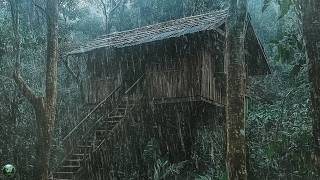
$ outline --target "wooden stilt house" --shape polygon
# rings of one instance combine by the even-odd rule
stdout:
[[[121,32],[105,35],[87,43],[69,53],[73,60],[85,59],[87,75],[82,81],[85,103],[94,104],[94,107],[64,139],[66,154],[61,166],[52,174],[55,179],[91,179],[96,180],[119,179],[135,167],[150,169],[143,160],[143,149],[150,139],[157,139],[159,143],[160,154],[167,156],[171,163],[190,159],[196,146],[194,142],[198,134],[202,129],[207,128],[216,130],[221,138],[221,148],[223,148],[223,124],[226,93],[226,80],[225,75],[227,64],[224,60],[225,26],[228,14],[228,10],[222,10],[156,24]],[[270,71],[263,48],[251,24],[249,16],[245,41],[245,51],[247,72],[249,76],[270,74]],[[145,172],[137,172],[141,180],[146,176]]]

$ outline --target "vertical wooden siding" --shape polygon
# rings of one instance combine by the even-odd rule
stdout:
[[[198,64],[196,59],[192,62],[191,60],[183,59],[183,63],[178,69],[172,70],[164,70],[160,71],[156,70],[156,66],[151,66],[147,69],[148,95],[151,98],[156,98],[154,99],[163,98],[189,97],[200,95],[200,80],[197,72],[199,68],[199,64]]]
[[[223,45],[222,41],[217,40],[217,34],[213,34],[207,41],[204,46],[206,46],[202,52],[201,61],[202,62],[201,67],[202,74],[201,81],[201,96],[206,99],[213,101],[220,104],[225,104],[224,101],[225,95],[224,90],[225,92],[225,83],[223,63]]]
[[[84,91],[86,92],[85,94],[84,101],[88,104],[95,104],[100,102],[101,101],[111,93],[114,88],[114,84],[113,80],[101,79],[87,79],[83,84]]]

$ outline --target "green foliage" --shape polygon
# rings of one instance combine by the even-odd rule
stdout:
[[[280,6],[280,10],[281,14],[279,17],[280,18],[284,17],[289,11],[292,4],[292,1],[290,0],[279,0],[278,2]]]
[[[155,164],[154,167],[154,169],[153,180],[160,180],[165,179],[169,177],[173,177],[180,174],[181,170],[186,164],[189,161],[183,161],[175,164],[171,164],[166,160],[158,159]]]
[[[198,177],[196,177],[196,180],[212,180],[212,178],[208,175],[198,175]]]
[[[297,63],[303,60],[302,57],[303,48],[302,41],[303,41],[302,36],[299,36],[299,37],[292,33],[285,33],[284,36],[279,39],[278,39],[271,41],[270,40],[271,45],[277,48],[278,52],[274,59],[279,62],[289,64],[293,63]],[[296,59],[295,55],[297,55],[297,53],[301,53],[299,57],[296,57],[300,59]]]
[[[198,131],[195,144],[193,146],[193,156],[191,160],[178,162],[179,163],[171,163],[165,155],[161,155],[158,142],[155,138],[153,138],[147,142],[143,151],[143,159],[148,168],[148,177],[151,179],[157,180],[169,178],[170,179],[175,177],[179,179],[189,179],[187,178],[196,179],[214,179],[225,180],[226,176],[224,165],[224,156],[223,131],[222,126],[216,126],[218,127],[211,129],[208,127],[204,127]]]
[[[143,154],[143,158],[144,162],[148,165],[148,175],[151,179],[156,180],[160,180],[165,179],[169,177],[173,177],[178,176],[181,174],[181,170],[185,167],[188,162],[189,161],[183,161],[176,163],[170,163],[166,157],[161,157],[160,154],[159,146],[157,141],[155,138],[151,138],[153,139],[149,140],[144,149]]]
[[[152,166],[153,166],[154,162],[158,159],[160,158],[159,146],[155,138],[153,138],[149,141],[148,141],[147,145],[146,145],[144,150],[143,153],[143,158],[146,163]]]
[[[278,76],[278,81],[274,83],[274,77],[265,78],[263,83],[270,83],[275,84],[281,84],[282,89],[276,89],[281,98],[272,100],[272,104],[266,104],[256,101],[251,101],[249,107],[249,111],[247,132],[249,143],[249,149],[250,167],[249,171],[252,179],[256,179],[268,177],[270,179],[281,179],[285,178],[300,179],[315,179],[319,178],[319,174],[317,174],[311,160],[312,150],[312,121],[309,114],[310,107],[309,90],[309,85],[307,79],[307,68],[303,66],[303,70],[299,73],[294,84],[288,83],[289,74],[290,68],[286,68],[287,72],[283,71],[283,69],[279,72],[274,72],[274,76]]]
[[[299,15],[301,19],[301,9],[303,1],[301,0],[264,0],[264,5],[262,9],[263,12],[270,6],[272,2],[274,2],[278,4],[280,9],[280,14],[279,19],[282,18],[289,13],[291,7],[295,12],[295,13]]]
[[[264,0],[264,2],[262,10],[264,12],[270,5],[273,1],[274,0]]]
[[[216,179],[221,180],[228,180],[227,173],[223,173],[220,177],[216,178],[213,178],[212,175],[208,175],[211,173],[209,173],[205,175],[200,175],[196,176],[195,180],[212,180]]]

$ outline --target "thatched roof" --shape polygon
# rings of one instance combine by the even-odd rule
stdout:
[[[167,39],[173,37],[178,37],[184,35],[207,30],[212,30],[217,28],[223,24],[226,20],[228,15],[228,10],[221,10],[204,14],[173,20],[156,24],[134,29],[126,31],[118,32],[102,36],[85,44],[67,54],[71,55],[74,54],[79,54],[91,51],[96,49],[103,48],[119,48],[136,45],[159,40]]]

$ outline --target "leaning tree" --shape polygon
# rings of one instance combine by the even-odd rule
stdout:
[[[45,95],[41,96],[37,96],[27,84],[20,75],[19,66],[18,64],[14,72],[14,79],[18,87],[22,93],[28,100],[32,105],[35,111],[37,126],[37,134],[38,138],[37,147],[37,156],[38,161],[37,166],[37,173],[35,179],[40,180],[47,180],[48,178],[49,165],[50,153],[50,149],[55,119],[56,111],[57,87],[57,73],[58,51],[58,0],[47,0],[46,6],[47,24],[47,40],[46,73],[46,82]]]

